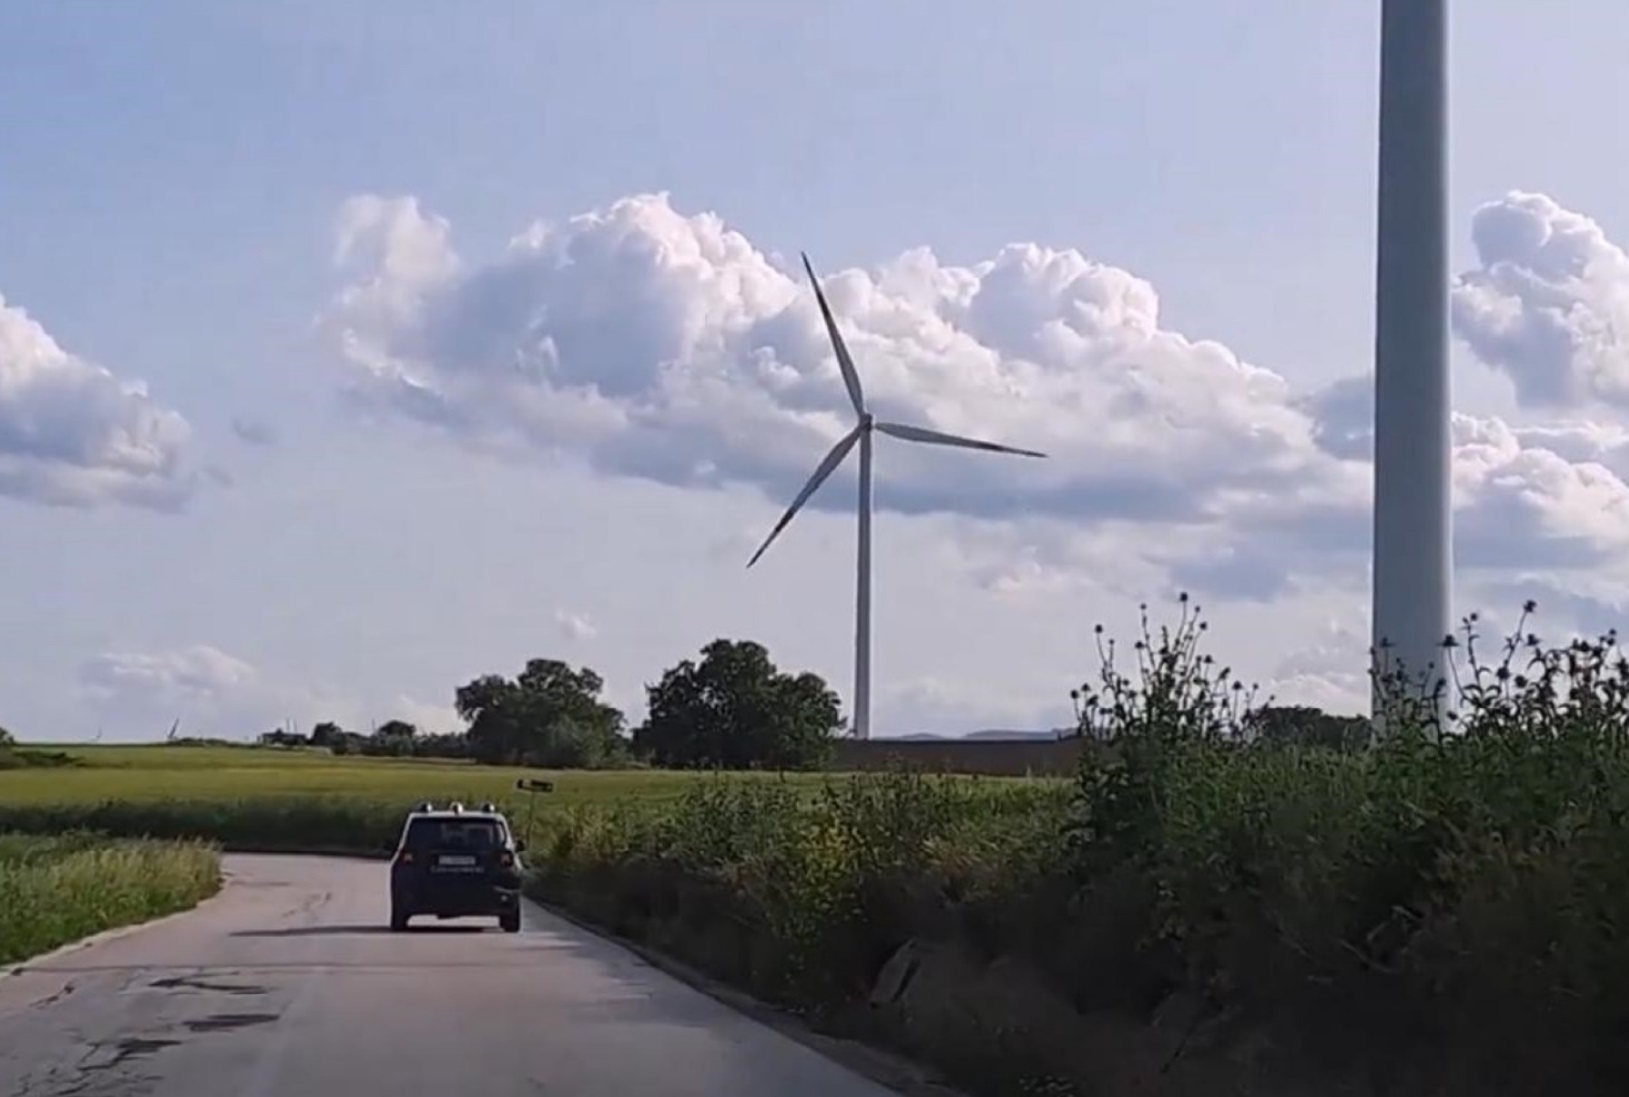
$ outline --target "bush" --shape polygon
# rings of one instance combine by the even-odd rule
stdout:
[[[866,992],[888,954],[957,905],[1009,897],[1042,871],[1040,837],[1057,831],[1067,805],[1066,790],[1054,784],[991,784],[899,772],[832,783],[810,801],[790,784],[722,778],[700,781],[676,803],[663,809],[578,811],[560,819],[548,841],[533,850],[540,893],[636,937],[690,928],[700,937],[728,930],[722,953],[691,957],[779,1002],[817,1010],[840,1005]],[[685,951],[686,941],[667,941]]]
[[[150,842],[116,842],[85,832],[49,838],[0,834],[0,964],[15,962],[101,931],[187,909],[219,889],[219,859],[213,849],[205,845]]]
[[[1072,836],[1075,869],[1086,886],[1118,870],[1145,876],[1152,897],[1152,932],[1137,944],[1152,962],[1175,955],[1181,979],[1223,1009],[1241,1009],[1294,1032],[1345,1070],[1397,1064],[1439,1079],[1469,1078],[1506,1092],[1514,1082],[1601,1093],[1629,1082],[1629,1058],[1614,1035],[1629,1020],[1619,989],[1629,972],[1629,950],[1616,927],[1629,924],[1629,663],[1617,652],[1615,635],[1548,648],[1525,631],[1525,613],[1501,659],[1487,663],[1479,653],[1476,617],[1449,647],[1459,701],[1457,712],[1415,698],[1392,711],[1406,714],[1367,752],[1351,753],[1250,738],[1248,721],[1227,700],[1249,693],[1196,651],[1203,626],[1186,606],[1176,629],[1138,642],[1139,681],[1115,675],[1110,652],[1101,685],[1084,691],[1084,717],[1115,743],[1115,751],[1084,756]],[[1391,1064],[1375,1064],[1368,1050],[1383,1042]]]

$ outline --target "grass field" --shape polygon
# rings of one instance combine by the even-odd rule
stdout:
[[[556,790],[539,801],[539,809],[673,799],[698,776],[651,770],[551,772],[437,760],[339,757],[316,751],[155,744],[131,746],[44,746],[39,749],[65,751],[77,760],[74,766],[0,770],[0,806],[83,804],[116,801],[131,803],[178,800],[217,801],[242,799],[340,797],[400,805],[403,811],[416,801],[461,799],[467,803],[491,800],[514,805],[527,799],[514,789],[517,778],[554,780]],[[822,781],[821,775],[796,775],[786,779],[814,788]]]
[[[383,852],[393,848],[405,812],[420,801],[500,804],[521,834],[536,845],[581,811],[648,814],[669,809],[692,790],[721,780],[719,775],[636,769],[619,771],[553,771],[485,766],[446,760],[335,757],[325,752],[248,747],[151,744],[130,746],[44,745],[35,749],[69,753],[73,764],[0,770],[0,830],[40,835],[87,829],[115,836],[210,840],[237,851]],[[730,784],[772,784],[796,801],[809,802],[828,786],[850,782],[833,774],[729,774]],[[534,796],[516,790],[517,779],[552,780],[554,791]],[[1027,786],[1026,780],[990,778],[989,786]]]

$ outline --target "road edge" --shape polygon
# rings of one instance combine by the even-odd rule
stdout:
[[[80,950],[97,946],[188,916],[222,900],[232,885],[232,876],[223,866],[220,872],[220,885],[215,892],[192,905],[157,917],[110,928],[64,944],[40,954],[0,966],[0,980],[28,973],[29,969],[64,957]]]
[[[651,946],[613,932],[555,904],[525,894],[525,901],[544,913],[626,951],[645,964],[716,1001],[752,1021],[770,1029],[873,1082],[908,1097],[966,1097],[963,1093],[934,1075],[928,1068],[888,1050],[860,1041],[827,1035],[816,1031],[796,1017]]]

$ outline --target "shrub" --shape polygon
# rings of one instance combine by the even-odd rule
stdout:
[[[1196,649],[1203,626],[1185,602],[1178,628],[1139,640],[1137,681],[1115,673],[1109,648],[1100,685],[1081,691],[1083,724],[1114,749],[1083,756],[1070,846],[1077,878],[1085,890],[1119,872],[1147,877],[1152,931],[1135,943],[1152,965],[1163,949],[1183,980],[1222,1007],[1240,1008],[1297,1030],[1348,1067],[1379,1039],[1400,1056],[1412,1051],[1441,1071],[1489,1079],[1565,1079],[1579,1089],[1629,1080],[1629,1059],[1613,1037],[1629,1017],[1615,988],[1629,972],[1629,951],[1615,927],[1629,923],[1629,758],[1629,668],[1611,635],[1549,648],[1524,631],[1531,604],[1497,663],[1480,657],[1476,617],[1466,619],[1460,641],[1447,646],[1457,709],[1429,696],[1395,708],[1385,738],[1368,751],[1353,753],[1251,738],[1248,712],[1231,700],[1249,694]]]
[[[902,942],[944,919],[947,908],[1013,893],[1025,873],[1037,871],[1038,833],[1055,833],[1066,805],[1066,790],[1054,785],[989,784],[899,772],[860,776],[826,786],[811,800],[790,783],[717,779],[700,780],[676,802],[662,809],[580,811],[560,818],[551,841],[535,850],[541,894],[582,910],[616,929],[641,936],[688,925],[702,934],[733,926],[734,943],[696,959],[783,1003],[821,1010],[865,993],[881,964]]]

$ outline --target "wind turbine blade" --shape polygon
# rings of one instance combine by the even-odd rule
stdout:
[[[753,566],[798,511],[843,460],[858,439],[863,428],[858,426],[835,444],[816,469],[811,477],[780,519],[764,542],[749,561],[747,567]]]
[[[839,331],[818,279],[806,254],[802,254],[803,263],[816,293],[817,300],[837,358],[844,382],[856,413],[863,415],[865,410],[863,392],[857,370]]]
[[[877,421],[874,428],[883,433],[903,440],[1042,458],[1048,457],[1045,453],[950,434],[915,426]]]

